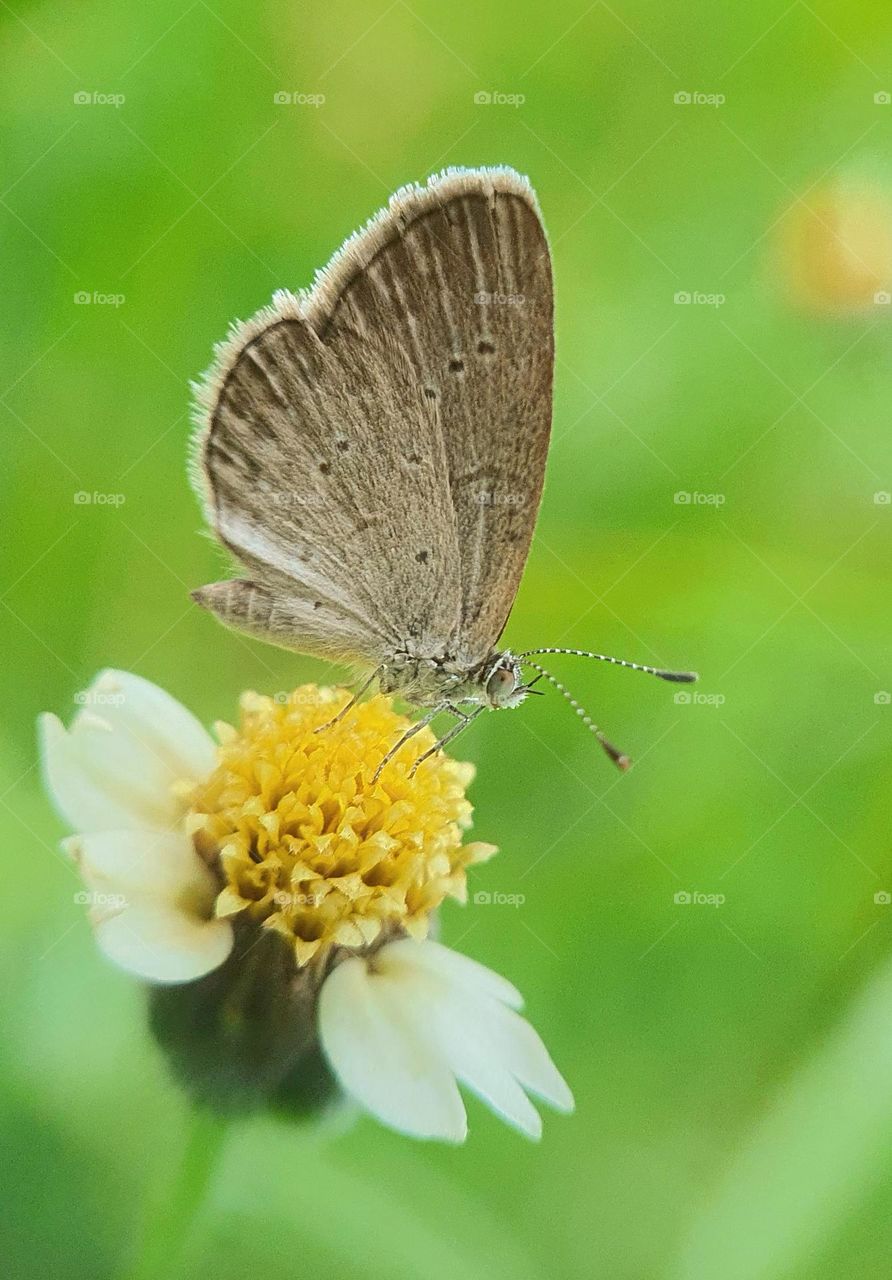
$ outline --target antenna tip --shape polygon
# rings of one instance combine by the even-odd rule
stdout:
[[[623,772],[627,772],[632,764],[631,758],[616,747],[605,738],[600,737],[599,740],[604,751],[617,767]]]
[[[667,681],[677,683],[695,683],[699,678],[698,672],[676,672],[664,670],[658,670],[656,673],[659,677]]]

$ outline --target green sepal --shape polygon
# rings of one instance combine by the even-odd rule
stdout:
[[[296,967],[291,949],[277,933],[241,923],[236,929],[234,947],[226,962],[213,972],[194,982],[149,988],[149,1021],[154,1037],[166,1055],[174,1077],[195,1102],[226,1114],[254,1111],[270,1105],[293,1116],[305,1116],[319,1110],[337,1094],[337,1085],[321,1054],[316,1033],[316,1000],[322,977]]]

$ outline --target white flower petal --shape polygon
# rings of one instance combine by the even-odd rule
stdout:
[[[44,785],[58,812],[72,826],[90,828],[143,826],[134,817],[133,807],[124,793],[118,794],[108,780],[91,769],[84,735],[77,743],[54,714],[44,713],[38,718],[38,737]]]
[[[429,939],[419,943],[411,939],[405,939],[390,944],[379,958],[379,968],[383,971],[392,964],[405,958],[416,968],[423,967],[442,976],[448,980],[484,993],[515,1009],[521,1009],[524,1003],[522,995],[508,980],[476,961],[441,944]]]
[[[572,1112],[575,1105],[571,1091],[552,1060],[543,1042],[532,1026],[517,1013],[494,1001],[487,1001],[476,1008],[473,1015],[481,1032],[486,1038],[492,1050],[523,1086],[560,1111]]]
[[[406,975],[402,988],[407,1007],[417,1022],[420,1034],[448,1064],[459,1080],[471,1089],[504,1120],[535,1140],[541,1138],[542,1124],[540,1116],[506,1065],[493,1053],[487,1037],[474,1023],[474,1006],[467,1003],[463,989],[454,984],[450,987],[441,978],[427,974],[420,968],[414,976]]]
[[[369,963],[357,957],[339,966],[324,984],[320,999],[320,1032],[323,1045],[345,1089],[387,1125],[417,1136],[438,1136],[421,1103],[422,1121],[408,1118],[407,1109],[417,1108],[419,1077],[426,1073],[430,1087],[441,1091],[444,1072],[453,1089],[456,1077],[509,1123],[536,1140],[541,1134],[541,1119],[524,1090],[530,1090],[560,1109],[573,1109],[572,1095],[533,1028],[503,1001],[520,1002],[516,990],[497,975],[438,944],[405,940],[383,946]]]
[[[352,958],[338,965],[326,980],[320,994],[318,1010],[321,1045],[344,1090],[384,1124],[410,1136],[460,1142],[466,1137],[466,1114],[451,1071],[420,1040],[407,1020],[398,980],[370,972],[364,959]]]
[[[97,943],[109,959],[127,971],[152,983],[179,983],[197,979],[219,967],[230,953],[233,941],[231,924],[221,920],[200,920],[168,905],[147,900],[137,900],[114,915],[100,921],[94,926]]]
[[[178,702],[152,684],[128,673],[104,672],[84,695],[84,707],[67,733],[57,717],[45,714],[39,721],[42,761],[46,786],[63,818],[80,831],[148,827],[163,830],[181,817],[181,805],[173,793],[174,784],[185,779],[199,779],[214,768],[215,751],[212,739]]]
[[[463,1016],[466,1036],[474,1039],[489,1056],[520,1083],[559,1110],[572,1111],[574,1105],[571,1092],[550,1057],[540,1037],[528,1022],[499,998],[499,976],[472,961],[460,966],[453,962],[467,959],[439,944],[427,942],[417,943],[409,939],[389,944],[376,956],[376,965],[381,972],[403,977],[408,984],[411,974],[423,972],[441,983],[439,999],[447,1003],[457,1016]],[[464,980],[466,974],[474,975],[476,983],[468,986]],[[511,993],[515,989],[505,982]]]
[[[180,777],[200,778],[211,772],[216,763],[216,749],[212,737],[193,713],[165,690],[151,682],[132,673],[106,668],[95,679],[85,694],[85,708],[93,710],[107,720],[113,729],[131,733],[152,746],[155,753],[166,761],[170,771]],[[72,728],[76,728],[78,720],[76,715]]]
[[[77,863],[85,881],[91,889],[99,885],[116,890],[126,896],[138,896],[170,902],[182,901],[193,905],[192,915],[209,915],[218,887],[215,877],[195,851],[192,841],[183,831],[170,832],[119,830],[68,837],[61,846]]]

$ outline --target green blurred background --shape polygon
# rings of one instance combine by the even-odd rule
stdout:
[[[475,725],[456,754],[477,761],[476,832],[503,852],[475,873],[471,889],[524,897],[522,905],[450,905],[443,913],[444,940],[510,976],[576,1094],[575,1117],[548,1116],[541,1146],[528,1144],[471,1101],[472,1136],[462,1150],[412,1144],[364,1120],[347,1133],[254,1120],[234,1130],[177,1277],[510,1278],[609,1276],[610,1280],[808,1280],[888,1276],[892,1230],[892,924],[890,846],[890,598],[892,289],[892,14],[872,2],[665,6],[654,1],[472,4],[167,0],[139,9],[96,0],[2,4],[2,268],[3,610],[4,985],[0,1050],[5,1268],[17,1278],[124,1276],[146,1218],[176,1168],[188,1114],[145,1030],[140,990],[97,956],[35,767],[34,716],[43,708],[70,715],[73,696],[106,664],[157,680],[209,721],[230,716],[242,688],[274,692],[332,671],[224,632],[187,597],[222,568],[185,480],[188,386],[233,318],[250,315],[280,286],[298,287],[400,185],[450,164],[511,164],[532,177],[554,242],[558,350],[554,437],[540,527],[506,639],[518,645],[568,644],[701,670],[696,700],[675,701],[673,687],[566,658],[552,664],[637,765],[620,778],[556,696]],[[674,901],[684,894],[723,895],[721,906]]]

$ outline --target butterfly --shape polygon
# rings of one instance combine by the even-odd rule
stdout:
[[[684,683],[697,676],[555,646],[517,653],[499,647],[529,552],[543,488],[551,425],[554,340],[551,258],[538,200],[527,179],[508,167],[448,170],[422,185],[405,187],[337,252],[306,292],[276,292],[270,305],[231,330],[198,390],[194,474],[211,528],[244,568],[244,576],[202,587],[192,597],[225,624],[288,649],[364,668],[368,675],[356,699],[374,683],[424,712],[381,762],[378,773],[408,738],[445,712],[456,722],[415,765],[445,745],[485,710],[517,707],[543,677],[568,698],[614,762],[626,769],[630,759],[611,744],[559,681],[533,659],[546,653],[576,653]]]

